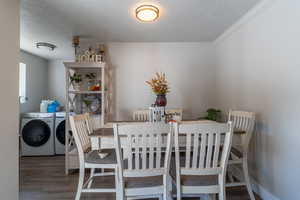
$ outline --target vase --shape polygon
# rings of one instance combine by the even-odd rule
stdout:
[[[157,95],[155,104],[156,106],[165,107],[167,105],[167,101],[166,96],[165,94],[160,94],[158,95]]]

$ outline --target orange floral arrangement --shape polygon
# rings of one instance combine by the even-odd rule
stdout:
[[[146,81],[147,84],[149,84],[153,92],[157,95],[165,95],[165,94],[170,92],[167,80],[166,81],[166,77],[164,73],[155,73],[156,76],[149,81]]]

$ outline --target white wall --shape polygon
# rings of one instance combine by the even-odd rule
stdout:
[[[155,100],[155,96],[145,82],[153,77],[156,72],[165,72],[170,83],[171,91],[167,96],[168,103],[167,107],[174,108],[184,108],[184,118],[194,118],[203,116],[207,108],[214,105],[215,98],[214,61],[213,47],[211,43],[107,43],[107,56],[108,62],[114,73],[113,78],[115,90],[114,94],[116,115],[115,119],[120,120],[131,119],[133,110],[148,108]],[[61,61],[50,62],[49,69],[49,86],[50,96],[61,100],[64,96],[64,68]]]
[[[257,7],[255,16],[253,11],[237,25],[236,25],[216,42],[217,69],[217,93],[218,105],[225,110],[230,108],[254,111],[257,113],[258,121],[256,134],[252,144],[251,171],[257,182],[274,195],[283,200],[291,200],[300,199],[299,181],[300,175],[300,161],[299,157],[300,145],[299,125],[300,121],[300,95],[299,91],[300,79],[300,26],[299,22],[300,16],[300,1],[290,0],[263,1],[261,8]]]
[[[167,78],[170,83],[171,91],[167,96],[168,103],[167,106],[173,108],[183,108],[185,117],[189,118],[202,116],[204,111],[210,106],[214,105],[214,88],[213,53],[212,45],[208,43],[112,43],[108,45],[108,53],[112,66],[115,71],[116,91],[115,95],[116,101],[117,119],[130,119],[132,110],[139,108],[146,108],[155,102],[155,96],[145,81],[151,79],[155,72],[162,72],[166,73]]]
[[[65,105],[66,92],[65,91],[65,68],[63,62],[66,62],[62,60],[50,60],[48,66],[48,95],[50,98],[58,100],[61,104]]]
[[[0,108],[1,112],[0,123],[1,130],[0,133],[1,137],[0,142],[0,161],[1,165],[0,176],[0,191],[1,199],[13,200],[17,200],[19,195],[18,194],[18,116],[19,112],[18,99],[18,88],[19,44],[19,0],[6,0],[4,1],[0,1],[0,23],[1,27],[0,36],[0,41],[1,45],[0,52],[0,58],[1,62],[0,71],[0,83],[1,101]]]
[[[21,51],[21,59],[20,61],[26,64],[26,95],[28,99],[25,103],[21,104],[20,105],[20,109],[21,113],[26,112],[28,112],[39,111],[39,107],[41,100],[47,98],[48,94],[48,62],[47,60],[37,56],[31,54],[24,51]]]

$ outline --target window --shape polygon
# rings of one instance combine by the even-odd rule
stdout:
[[[20,63],[19,66],[19,97],[20,103],[25,103],[26,101],[26,64],[22,63]]]

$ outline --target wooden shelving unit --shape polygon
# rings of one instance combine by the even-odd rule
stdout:
[[[74,139],[70,133],[69,116],[74,113],[77,114],[81,114],[87,112],[91,112],[88,107],[84,102],[84,99],[91,97],[99,103],[99,109],[92,112],[92,116],[94,119],[97,126],[102,127],[104,126],[106,120],[107,106],[107,100],[105,80],[105,74],[106,64],[103,62],[88,62],[84,63],[72,62],[65,62],[66,82],[66,134],[65,138],[66,143],[65,156],[65,166],[67,175],[71,169],[78,169],[78,155]],[[86,83],[88,83],[83,81],[83,87],[79,90],[74,89],[70,80],[70,76],[75,73],[81,74],[83,78],[85,74],[90,73],[96,73],[96,78],[100,83],[100,91],[92,91],[88,90]]]

